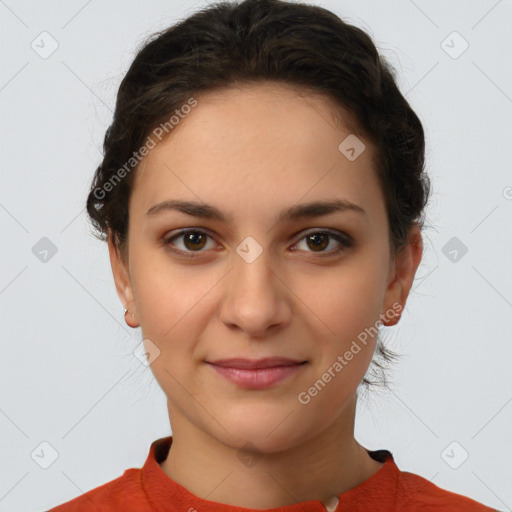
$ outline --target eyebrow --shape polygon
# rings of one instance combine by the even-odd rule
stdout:
[[[277,222],[282,222],[296,220],[304,218],[311,218],[318,217],[338,212],[344,212],[351,211],[366,216],[367,212],[360,206],[347,200],[341,199],[336,199],[328,201],[315,201],[307,203],[298,204],[284,210],[277,216]],[[228,222],[228,217],[217,208],[206,203],[191,201],[178,200],[174,199],[161,202],[149,208],[146,214],[152,217],[164,212],[171,211],[178,211],[188,215],[200,218],[214,219],[223,222]]]

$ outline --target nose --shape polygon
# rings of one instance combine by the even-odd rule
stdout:
[[[272,267],[268,251],[263,250],[254,260],[247,258],[236,253],[233,258],[233,267],[226,278],[221,310],[221,321],[231,329],[239,329],[246,337],[261,339],[268,335],[270,331],[274,331],[287,325],[291,320],[290,290],[286,285],[285,281]]]

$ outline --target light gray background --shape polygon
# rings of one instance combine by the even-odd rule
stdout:
[[[111,120],[117,88],[143,37],[180,19],[208,2],[186,1],[0,1],[1,39],[0,103],[1,117],[0,263],[1,354],[0,363],[0,511],[43,511],[120,476],[128,467],[141,467],[153,440],[170,434],[165,398],[149,371],[131,354],[141,340],[140,329],[132,330],[124,324],[123,309],[114,287],[106,245],[91,237],[84,210],[89,183],[100,160],[103,135]],[[425,233],[426,253],[399,326],[382,329],[394,349],[406,354],[393,373],[392,391],[371,394],[357,409],[356,438],[369,449],[391,449],[400,468],[423,476],[436,484],[502,510],[512,510],[512,333],[512,232],[512,126],[512,1],[324,0],[318,3],[368,31],[384,55],[398,68],[400,86],[424,123],[428,146],[428,169],[434,186]],[[57,247],[57,253],[43,263],[32,250],[44,236]],[[57,51],[43,59],[30,45],[51,48],[45,30],[58,42]],[[59,455],[51,466],[42,470],[36,452],[51,458],[51,449],[41,443],[48,442]],[[454,247],[467,246],[467,254],[444,255]],[[470,47],[460,56],[466,40]]]

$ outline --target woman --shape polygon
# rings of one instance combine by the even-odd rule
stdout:
[[[153,442],[145,465],[51,510],[58,512],[71,510],[176,511],[349,511],[436,510],[485,511],[491,508],[437,486],[422,477],[398,469],[389,450],[369,451],[353,437],[358,388],[373,383],[366,376],[381,371],[392,356],[378,340],[378,326],[398,323],[422,256],[423,216],[430,189],[424,169],[424,134],[420,121],[397,88],[392,74],[367,34],[320,7],[274,0],[248,0],[212,5],[156,35],[138,53],[120,86],[114,119],[105,136],[103,161],[95,173],[86,208],[100,238],[107,241],[115,283],[129,326],[142,329],[146,359],[166,396],[173,435]]]

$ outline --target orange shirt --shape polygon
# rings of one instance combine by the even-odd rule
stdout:
[[[52,509],[48,512],[217,512],[261,512],[261,510],[244,508],[223,504],[199,498],[171,479],[160,469],[159,462],[165,461],[172,442],[172,435],[154,441],[151,445],[148,457],[142,468],[131,468],[124,471],[123,475]],[[393,511],[450,512],[489,512],[495,510],[466,497],[440,488],[421,476],[399,470],[390,452],[386,450],[367,451],[374,460],[384,463],[380,469],[369,478],[357,486],[341,494],[335,512],[389,512]],[[282,507],[267,509],[267,512],[326,512],[326,507],[318,500],[311,500]]]

